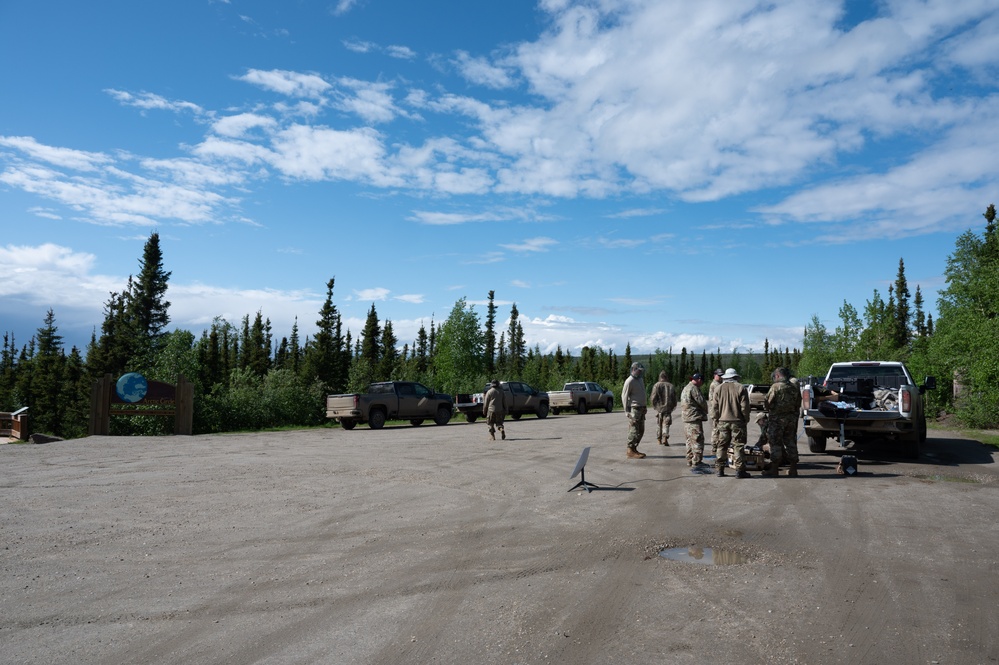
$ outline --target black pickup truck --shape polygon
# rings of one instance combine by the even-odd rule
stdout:
[[[506,394],[507,414],[516,421],[526,414],[534,414],[540,419],[546,418],[549,414],[549,395],[545,392],[539,391],[526,383],[515,381],[501,383],[501,388]],[[468,423],[474,423],[477,418],[484,417],[482,411],[482,403],[485,392],[490,388],[487,384],[482,393],[470,394],[459,394],[455,396],[455,408],[464,415]]]

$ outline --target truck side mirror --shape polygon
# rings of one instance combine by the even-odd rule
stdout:
[[[933,390],[937,387],[935,377],[931,376],[925,376],[924,381],[923,390]]]

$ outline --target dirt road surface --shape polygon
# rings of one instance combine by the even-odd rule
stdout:
[[[934,430],[920,462],[902,462],[889,452],[861,457],[858,477],[836,475],[838,445],[822,456],[810,454],[801,439],[801,477],[776,479],[697,476],[687,471],[677,425],[672,447],[660,447],[646,435],[646,460],[625,460],[626,418],[619,412],[508,421],[508,440],[489,442],[483,421],[442,426],[391,423],[380,431],[328,429],[301,432],[153,438],[98,437],[39,445],[0,445],[0,660],[4,663],[645,663],[991,663],[999,661],[999,474],[993,449]],[[571,490],[570,473],[585,446],[591,448],[585,475],[599,490]],[[694,562],[668,560],[658,554],[666,548],[712,549]]]

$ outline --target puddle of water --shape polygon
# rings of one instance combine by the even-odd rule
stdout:
[[[691,547],[668,548],[660,551],[658,556],[674,561],[706,565],[733,565],[746,563],[750,560],[746,555],[732,550],[727,550],[708,547]]]

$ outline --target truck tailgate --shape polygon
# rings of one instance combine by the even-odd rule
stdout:
[[[326,401],[326,410],[328,418],[343,417],[358,417],[362,414],[358,408],[358,395],[354,394],[345,394],[343,395],[328,395]]]

